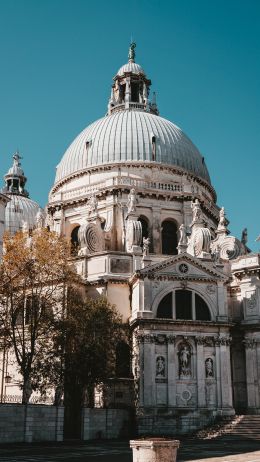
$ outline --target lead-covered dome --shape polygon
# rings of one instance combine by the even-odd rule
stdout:
[[[139,110],[123,110],[111,114],[93,123],[81,132],[68,148],[57,168],[56,177],[56,183],[71,175],[93,166],[122,162],[154,162],[179,167],[205,180],[210,184],[210,178],[203,158],[198,150],[189,138],[183,133],[181,129],[169,121],[159,116]]]
[[[36,225],[36,220],[37,214],[39,210],[39,206],[37,203],[25,196],[12,194],[7,196],[11,199],[7,204],[5,211],[5,229],[12,234],[22,229],[26,225],[29,229],[33,229]]]

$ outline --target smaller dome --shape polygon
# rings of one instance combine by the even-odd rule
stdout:
[[[116,75],[121,76],[122,76],[126,73],[130,73],[130,72],[134,74],[141,74],[145,75],[145,73],[141,66],[138,64],[130,60],[130,61],[122,66],[121,67],[118,71]]]
[[[12,234],[22,229],[25,221],[28,225],[28,229],[33,229],[36,225],[36,219],[39,208],[38,204],[32,200],[24,196],[12,194],[7,196],[11,199],[7,204],[5,211],[5,229]]]

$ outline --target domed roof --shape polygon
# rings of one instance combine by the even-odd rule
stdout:
[[[122,162],[136,161],[160,163],[180,167],[205,180],[210,184],[210,178],[203,158],[198,150],[189,138],[183,133],[181,129],[168,120],[148,112],[137,110],[126,110],[113,113],[96,121],[82,131],[68,148],[57,168],[55,183],[72,174],[93,166]],[[154,142],[155,144],[155,155],[154,159]]]
[[[36,224],[36,216],[39,209],[39,205],[32,200],[22,195],[10,194],[8,196],[10,200],[7,204],[5,211],[5,229],[13,234],[22,228],[25,221],[28,225],[28,229],[33,229]]]
[[[138,64],[132,61],[129,61],[129,62],[123,65],[118,71],[116,75],[121,76],[125,74],[126,73],[141,74],[145,75],[145,73],[141,66]]]

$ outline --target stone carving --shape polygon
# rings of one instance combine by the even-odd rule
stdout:
[[[190,346],[187,344],[182,344],[181,346],[178,354],[179,358],[179,372],[180,378],[186,378],[191,376],[191,353]]]
[[[220,245],[220,258],[226,260],[231,260],[236,258],[244,253],[241,244],[238,239],[232,236],[226,236],[222,243]]]
[[[232,339],[231,337],[227,336],[217,336],[219,337],[214,337],[214,344],[217,346],[223,345],[224,346],[230,346]]]
[[[89,214],[92,215],[97,215],[98,213],[98,201],[96,197],[96,195],[92,195],[89,199],[88,203],[89,207]]]
[[[196,228],[192,230],[191,238],[190,239],[188,248],[188,252],[197,257],[203,257],[205,253],[208,254],[210,250],[211,236],[211,234],[208,228],[198,227],[196,227]]]
[[[246,304],[248,309],[250,310],[254,310],[257,305],[257,299],[256,294],[255,292],[251,292],[250,295],[250,297],[246,298]]]
[[[141,246],[142,232],[142,227],[141,222],[136,220],[129,219],[127,220],[126,237],[126,248],[127,252],[132,252],[137,251],[141,253],[141,249],[140,244]]]
[[[212,346],[215,344],[215,339],[213,337],[205,336],[196,336],[195,338],[197,345]]]
[[[212,358],[207,358],[205,362],[205,372],[206,378],[210,378],[214,377],[213,361]]]
[[[147,238],[144,237],[143,240],[143,256],[145,257],[149,255],[149,249],[150,241],[149,237]]]
[[[43,228],[45,223],[45,215],[43,210],[39,207],[38,211],[36,215],[36,228],[39,229]]]
[[[225,210],[223,206],[220,210],[219,215],[219,219],[218,230],[221,231],[219,230],[227,231],[226,226],[227,228],[227,221],[225,213]]]
[[[247,339],[243,340],[243,342],[245,346],[246,349],[253,349],[256,345],[256,340],[253,338],[245,338]]]
[[[179,237],[178,248],[178,254],[186,252],[188,244],[187,234],[186,232],[186,228],[184,224],[183,224],[179,227],[180,239]]]
[[[88,222],[80,226],[78,233],[79,242],[81,247],[80,254],[90,254],[103,251],[104,249],[104,237],[103,232],[100,226],[100,223]]]
[[[127,209],[128,215],[135,212],[136,210],[136,205],[137,201],[136,192],[134,188],[133,187],[130,191],[129,196],[128,194]]]
[[[168,335],[167,338],[168,343],[171,344],[175,344],[176,338],[176,336],[172,335]]]
[[[191,205],[192,209],[192,212],[193,218],[192,222],[195,223],[201,223],[202,217],[202,213],[200,204],[198,199],[196,199],[194,203],[193,201]]]
[[[156,377],[160,378],[164,378],[166,374],[165,371],[165,358],[162,356],[157,356],[156,361]]]
[[[191,394],[190,390],[185,389],[185,391],[184,389],[181,395],[181,399],[185,402],[185,405],[187,405],[189,401],[190,401],[192,397],[192,392]]]
[[[212,284],[210,284],[206,286],[206,290],[208,294],[213,295],[216,291],[216,286]]]

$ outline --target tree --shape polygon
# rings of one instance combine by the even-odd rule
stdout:
[[[75,292],[70,295],[66,323],[66,342],[65,357],[66,379],[67,389],[77,388],[77,392],[80,397],[79,406],[86,405],[92,408],[94,404],[93,397],[93,391],[96,385],[104,383],[115,374],[115,360],[116,346],[124,334],[124,330],[121,317],[117,312],[114,306],[109,303],[106,298],[90,299],[92,298],[80,298]]]
[[[39,385],[39,363],[43,368],[43,362],[48,359],[56,345],[52,334],[56,331],[57,323],[65,317],[68,285],[72,284],[77,282],[77,276],[69,260],[70,248],[66,241],[55,233],[44,229],[37,229],[31,233],[31,237],[27,232],[18,232],[13,236],[6,234],[4,240],[4,253],[2,262],[0,266],[0,322],[7,347],[13,349],[19,371],[22,377],[22,402],[26,404],[29,400],[32,390],[36,390]]]

